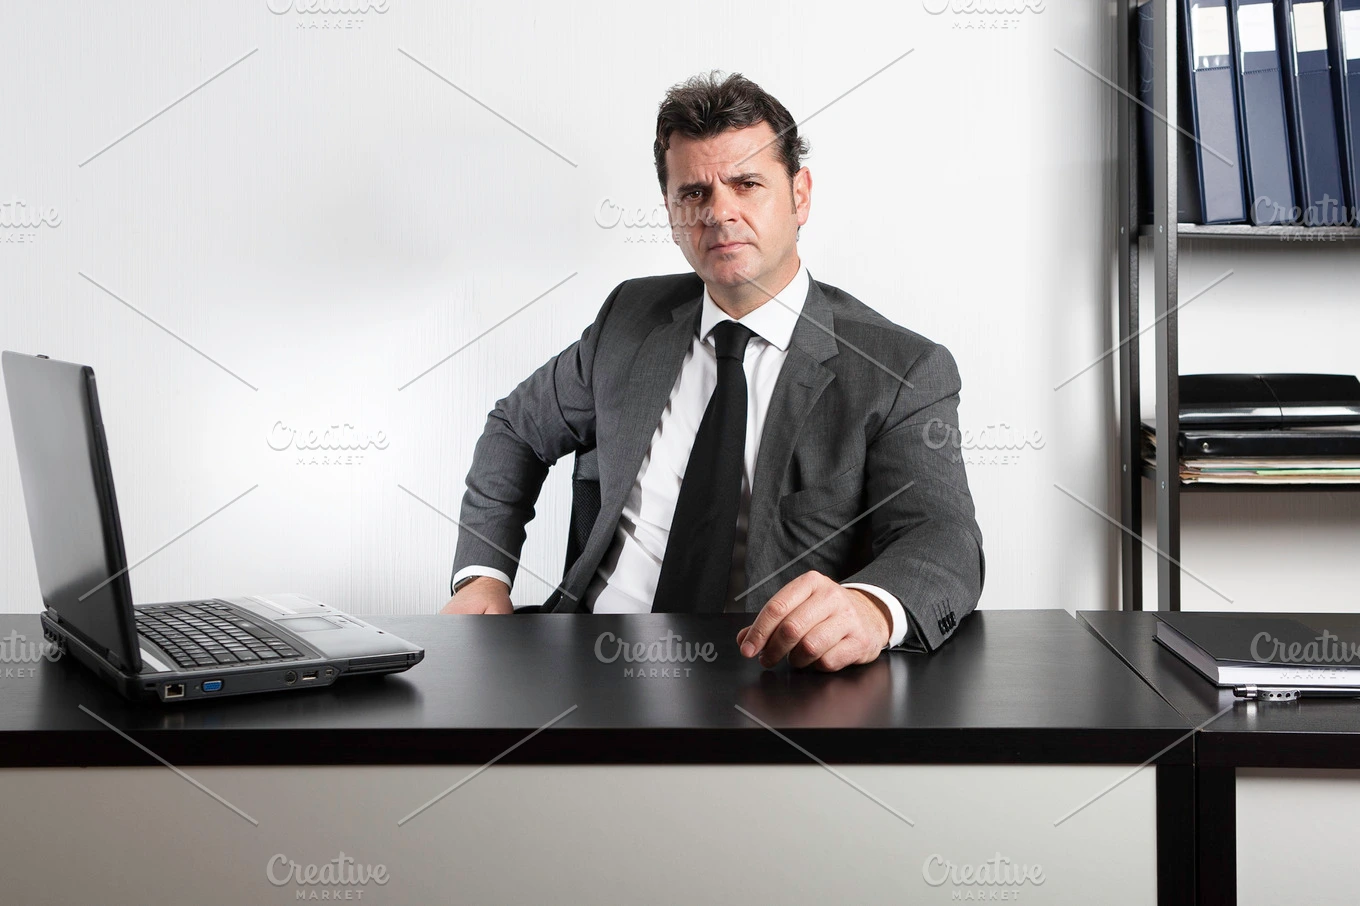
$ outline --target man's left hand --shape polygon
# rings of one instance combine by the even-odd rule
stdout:
[[[770,598],[752,624],[738,632],[737,641],[743,655],[749,657],[759,655],[761,664],[770,668],[787,655],[791,666],[799,668],[811,665],[820,671],[833,672],[852,664],[870,663],[877,658],[890,639],[891,623],[886,607],[865,592],[844,587],[820,572],[808,571],[791,581]]]

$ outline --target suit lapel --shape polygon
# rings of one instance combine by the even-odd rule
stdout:
[[[839,352],[834,333],[834,318],[829,304],[809,272],[808,295],[793,333],[785,361],[778,376],[764,423],[752,485],[748,525],[752,527],[773,525],[778,517],[777,508],[781,481],[790,460],[795,442],[807,416],[835,375],[822,363]],[[746,562],[747,588],[780,565],[767,563],[767,543],[773,533],[754,528],[749,532]],[[753,594],[744,599],[749,608],[769,596]]]
[[[621,416],[617,445],[606,459],[606,448],[600,448],[601,488],[605,495],[601,502],[601,519],[564,586],[578,586],[572,592],[582,596],[613,537],[623,508],[681,369],[686,352],[692,343],[698,327],[703,292],[702,285],[694,299],[676,306],[669,321],[663,321],[651,330],[632,359],[632,370]]]
[[[641,466],[642,461],[682,367],[685,355],[696,334],[702,301],[702,289],[699,297],[675,307],[670,321],[658,325],[648,334],[634,358],[624,410],[619,422],[621,431],[616,462],[618,481],[614,483],[612,504],[617,503],[619,513]]]

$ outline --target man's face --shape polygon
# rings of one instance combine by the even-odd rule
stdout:
[[[767,122],[740,129],[728,130],[703,141],[674,135],[667,153],[668,181],[666,202],[673,236],[693,270],[704,280],[717,301],[763,300],[791,280],[799,267],[796,249],[797,228],[807,221],[810,209],[811,176],[806,167],[800,169],[791,182],[776,154],[773,131]]]

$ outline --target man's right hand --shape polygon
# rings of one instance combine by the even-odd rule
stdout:
[[[479,576],[466,584],[454,595],[441,611],[442,614],[513,614],[509,587],[498,579],[488,576]]]

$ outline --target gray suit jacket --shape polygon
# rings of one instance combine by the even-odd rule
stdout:
[[[759,585],[742,599],[748,612],[758,612],[780,587],[807,570],[819,570],[839,582],[856,581],[877,585],[898,596],[914,627],[907,646],[937,649],[980,597],[985,568],[981,537],[957,439],[958,371],[948,349],[891,322],[843,291],[812,280],[768,409],[751,489],[746,580]],[[546,363],[495,405],[475,449],[462,506],[454,572],[472,564],[494,567],[514,578],[527,524],[550,466],[565,454],[595,447],[601,490],[601,511],[578,558],[544,609],[558,612],[584,610],[584,592],[615,536],[619,517],[697,329],[704,287],[699,276],[690,273],[627,280],[614,289],[580,339]]]

